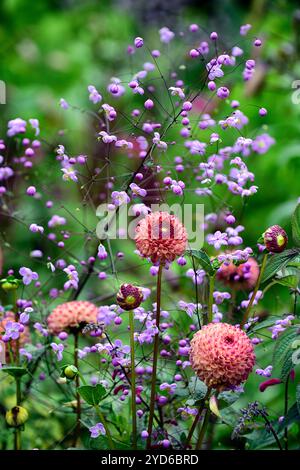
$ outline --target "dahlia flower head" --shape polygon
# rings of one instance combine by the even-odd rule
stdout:
[[[255,357],[253,345],[245,332],[238,327],[225,323],[210,323],[195,334],[191,342],[190,357],[191,365],[197,375],[207,386],[220,391],[233,388],[239,385],[247,379],[255,363]]]
[[[14,312],[10,311],[6,311],[4,316],[0,319],[0,341],[2,338],[1,332],[3,332],[4,333],[6,325],[9,321],[15,321],[15,316]],[[29,342],[30,338],[29,327],[25,325],[24,326],[24,331],[21,332],[19,338],[19,347],[23,347],[25,344]],[[10,340],[9,344],[12,348],[13,352],[15,352],[16,351],[16,347],[17,341],[15,340]],[[8,349],[6,352],[6,361],[9,362],[10,357],[9,359]]]
[[[97,321],[98,308],[92,303],[87,301],[71,301],[58,305],[47,318],[48,328],[51,333],[56,335],[65,330],[70,329],[78,329],[79,327],[88,323],[96,323]]]
[[[153,263],[158,263],[163,264],[174,261],[175,258],[182,255],[186,249],[187,245],[187,231],[177,217],[166,212],[152,212],[139,222],[136,228],[136,234],[135,239],[137,248],[143,257],[150,258]]]
[[[245,263],[238,265],[238,266],[232,263],[228,264],[223,263],[219,269],[217,273],[217,279],[230,287],[235,290],[251,290],[255,285],[259,275],[259,266],[254,258],[249,258]]]

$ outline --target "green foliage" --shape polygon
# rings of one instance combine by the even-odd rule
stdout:
[[[10,366],[6,366],[2,368],[2,371],[6,373],[15,378],[20,378],[25,375],[28,374],[28,370],[24,367]]]
[[[272,255],[268,260],[266,266],[262,279],[262,283],[266,282],[266,281],[275,276],[277,272],[283,269],[288,265],[298,259],[300,252],[298,249],[292,248],[294,249],[288,249],[280,253]]]
[[[79,394],[84,400],[84,401],[90,405],[94,406],[98,405],[101,400],[105,395],[106,393],[105,389],[102,385],[98,384],[95,386],[83,385],[77,389]]]
[[[292,228],[293,240],[296,246],[299,247],[300,247],[300,204],[298,204],[293,214],[292,219]]]
[[[274,367],[280,366],[281,371],[280,375],[280,379],[284,382],[286,381],[292,368],[294,367],[292,360],[292,356],[294,352],[293,343],[298,336],[300,332],[299,325],[290,326],[286,331],[281,334],[276,342],[273,355],[273,363]]]
[[[209,256],[202,250],[190,250],[188,253],[194,258],[196,258],[203,270],[207,272],[210,276],[214,275],[215,271],[210,260]]]

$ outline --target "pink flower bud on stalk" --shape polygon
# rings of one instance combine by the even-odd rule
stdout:
[[[143,300],[143,296],[141,288],[134,286],[130,284],[122,284],[117,295],[117,302],[120,307],[124,310],[128,311],[136,308],[140,306],[140,305]]]

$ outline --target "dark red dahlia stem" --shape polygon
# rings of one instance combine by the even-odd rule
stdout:
[[[149,449],[151,448],[151,444],[153,424],[155,404],[156,394],[156,387],[157,365],[158,360],[159,338],[160,312],[161,308],[161,286],[162,272],[163,266],[160,264],[159,268],[157,280],[157,294],[156,317],[156,326],[158,330],[155,336],[154,341],[153,366],[152,375],[151,390],[150,407],[148,427],[148,434],[146,447]]]

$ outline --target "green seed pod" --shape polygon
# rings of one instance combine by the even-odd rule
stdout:
[[[9,426],[14,427],[18,427],[23,425],[27,420],[29,416],[27,411],[24,407],[18,406],[14,406],[11,410],[7,411],[6,416],[6,421]]]
[[[73,365],[67,365],[63,370],[63,374],[67,379],[72,380],[78,375],[78,369]]]

